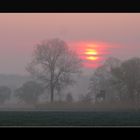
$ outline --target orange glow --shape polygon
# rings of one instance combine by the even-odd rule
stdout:
[[[85,54],[90,55],[97,55],[98,54],[96,50],[92,49],[86,49],[86,50]]]
[[[94,44],[88,44],[87,46],[92,48],[97,46]]]
[[[85,46],[85,50],[84,54],[86,55],[85,58],[87,60],[94,61],[98,59],[97,54],[98,56],[98,52],[96,47],[97,45],[92,44],[88,44],[86,45]]]
[[[73,46],[75,47],[73,47],[79,56],[83,61],[84,66],[87,68],[96,68],[101,64],[104,59],[104,57],[108,52],[107,53],[107,48],[110,47],[110,44],[105,43],[101,42],[91,41],[83,41],[79,42],[74,42],[72,45],[72,43],[69,45]]]
[[[86,59],[91,60],[97,60],[99,58],[95,56],[87,56]]]

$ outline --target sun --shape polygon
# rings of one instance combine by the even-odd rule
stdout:
[[[97,50],[95,48],[91,48],[92,47],[91,46],[95,46],[94,45],[90,45],[90,46],[90,48],[87,48],[85,50],[86,59],[89,60],[94,61],[98,59],[98,55],[97,57],[98,53]],[[89,45],[87,46],[89,47]]]
[[[82,61],[84,67],[87,68],[97,68],[102,62],[103,61],[104,61],[106,54],[107,56],[109,52],[108,48],[111,47],[110,44],[104,42],[90,41],[84,40],[86,41],[74,42],[70,44],[71,47],[72,45],[74,50],[78,55],[79,57]]]
[[[98,57],[96,56],[87,56],[86,59],[89,60],[93,60],[94,61],[98,59]]]
[[[96,50],[92,49],[86,49],[85,54],[90,55],[97,55],[98,54]]]

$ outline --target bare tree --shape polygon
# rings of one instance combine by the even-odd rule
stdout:
[[[116,79],[117,84],[118,83],[123,83],[121,84],[125,85],[127,92],[128,98],[130,102],[135,103],[137,99],[138,100],[139,100],[140,90],[140,58],[133,58],[129,60],[123,62],[120,67],[114,68],[111,70],[112,76],[113,74]]]
[[[10,98],[11,93],[11,89],[6,86],[0,86],[0,103],[2,104],[7,100]]]
[[[66,101],[69,103],[73,102],[74,98],[73,100],[73,95],[69,92],[66,97]]]
[[[33,81],[29,81],[25,83],[20,87],[21,88],[16,89],[15,94],[16,98],[17,96],[18,98],[26,103],[31,104],[37,103],[38,100],[40,95],[43,94],[44,89],[41,84],[37,83]]]
[[[113,100],[111,99],[116,98],[115,95],[116,94],[114,89],[115,89],[114,85],[112,84],[112,80],[114,80],[114,78],[111,73],[111,69],[120,66],[121,62],[119,59],[112,57],[111,57],[107,59],[104,64],[99,67],[95,70],[93,75],[92,76],[90,80],[89,90],[89,94],[93,95],[94,96],[94,100],[96,99],[96,95],[98,98],[98,93],[99,95],[101,90],[102,92],[102,90],[106,92],[107,97],[105,98],[108,100]]]
[[[49,89],[49,91],[51,98],[50,98],[52,103],[54,100],[54,94],[56,90],[61,90],[69,85],[72,85],[74,81],[73,79],[73,75],[79,72],[80,72],[81,61],[80,59],[75,52],[72,51],[65,42],[59,39],[49,39],[51,40],[47,40],[38,45],[37,46],[35,50],[33,61],[28,65],[27,69],[31,74],[32,75],[42,82],[46,88],[47,89]]]

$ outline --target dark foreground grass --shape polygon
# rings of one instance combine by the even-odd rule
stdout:
[[[68,112],[64,111],[59,112],[43,111],[1,111],[0,114],[0,126],[140,126],[140,112],[136,111],[118,112],[119,111],[109,112],[105,111],[105,112],[85,112],[79,111],[81,112],[74,112],[70,111]]]

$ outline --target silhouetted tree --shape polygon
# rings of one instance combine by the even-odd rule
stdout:
[[[126,87],[127,92],[129,101],[133,102],[133,103],[139,98],[140,92],[140,58],[133,58],[129,60],[123,62],[120,67],[114,68],[112,68],[111,72],[114,77],[116,78],[116,82],[120,83]]]
[[[66,97],[66,101],[69,103],[73,102],[73,97],[71,93],[68,93]]]
[[[59,39],[52,39],[42,42],[41,44],[37,45],[34,56],[33,61],[28,65],[27,70],[36,78],[42,82],[44,82],[43,83],[47,90],[48,88],[51,98],[50,97],[52,103],[54,100],[54,94],[56,90],[59,90],[60,91],[68,86],[68,85],[72,85],[74,81],[73,78],[74,74],[78,73],[81,65],[81,61],[74,51],[72,51],[65,42]]]
[[[10,98],[11,94],[11,89],[9,87],[5,86],[0,86],[0,104],[2,104],[7,100]]]
[[[119,59],[112,57],[111,57],[107,59],[104,64],[100,66],[95,70],[93,75],[92,76],[90,80],[89,90],[89,94],[90,94],[95,97],[94,98],[96,101],[96,95],[97,97],[99,93],[100,95],[100,91],[105,91],[106,93],[106,100],[112,100],[112,98],[116,98],[115,95],[115,90],[116,90],[112,82],[113,81],[113,77],[111,73],[111,69],[120,66],[121,62]]]
[[[44,88],[40,84],[33,81],[31,81],[24,83],[24,84],[14,92],[16,92],[16,95],[18,98],[26,103],[31,104],[37,103],[38,100],[40,95],[43,94]]]

